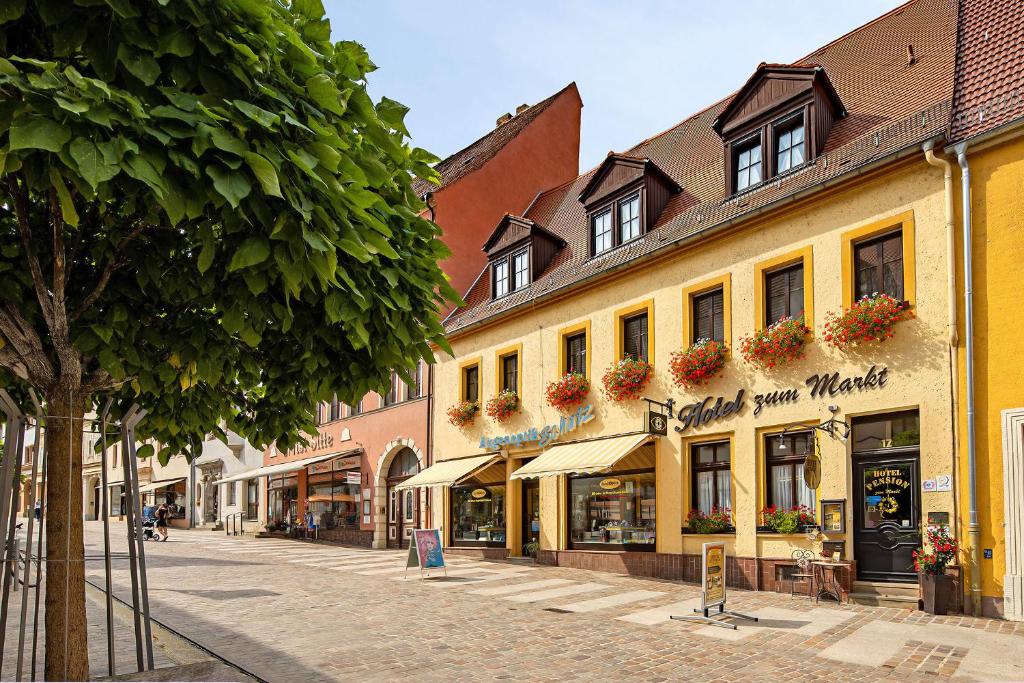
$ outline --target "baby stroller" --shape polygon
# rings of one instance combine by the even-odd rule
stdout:
[[[143,520],[142,524],[143,530],[143,540],[148,541],[161,541],[161,536],[155,531],[155,508],[151,506],[146,506],[143,511]]]

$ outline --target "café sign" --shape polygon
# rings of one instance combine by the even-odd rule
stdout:
[[[535,426],[521,432],[489,437],[485,435],[480,438],[479,448],[491,451],[504,447],[520,447],[535,443],[537,447],[543,448],[552,442],[578,429],[583,425],[592,421],[595,417],[592,405],[588,404],[577,409],[575,413],[565,416],[560,416],[559,422],[541,426]]]
[[[859,391],[884,387],[888,380],[888,368],[872,365],[863,375],[842,377],[839,372],[813,374],[804,381],[811,398],[830,398]],[[681,433],[693,428],[700,427],[741,411],[745,404],[745,389],[739,389],[734,397],[719,396],[715,397],[709,396],[700,401],[680,407],[677,416],[679,423],[674,430]],[[752,398],[754,406],[753,416],[758,416],[766,406],[799,402],[801,389],[791,388],[764,393],[754,394]]]

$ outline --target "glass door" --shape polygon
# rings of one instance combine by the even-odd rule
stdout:
[[[530,554],[525,550],[528,543],[540,541],[540,485],[539,480],[531,479],[522,481],[522,522],[521,537],[523,546],[522,553],[525,556]]]
[[[854,539],[858,578],[862,580],[917,582],[912,553],[921,543],[919,483],[919,458],[916,454],[899,457],[861,459],[854,464],[855,512]]]

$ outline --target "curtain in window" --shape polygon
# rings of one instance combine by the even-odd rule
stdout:
[[[772,465],[772,498],[773,504],[783,509],[790,509],[795,503],[793,499],[792,486],[793,469],[791,465]]]
[[[729,470],[719,470],[716,473],[718,499],[720,508],[731,508],[731,479]]]
[[[714,475],[714,471],[705,471],[701,472],[697,472],[697,484],[695,508],[706,514],[710,514],[713,505],[715,489]]]
[[[806,485],[803,474],[805,466],[801,463],[795,466],[795,476],[797,479],[797,493],[798,499],[797,504],[805,506],[813,510],[815,506],[815,491]]]

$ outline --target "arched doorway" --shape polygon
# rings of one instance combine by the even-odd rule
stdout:
[[[407,548],[412,530],[419,525],[419,508],[417,492],[413,489],[398,490],[394,487],[419,472],[419,461],[415,452],[407,446],[396,453],[389,467],[387,475],[387,548]]]
[[[88,480],[87,487],[87,492],[89,503],[89,508],[91,515],[90,520],[99,520],[101,516],[101,490],[99,477],[93,477]]]

